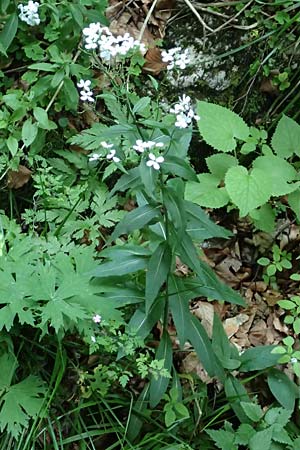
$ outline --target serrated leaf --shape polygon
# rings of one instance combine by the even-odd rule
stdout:
[[[146,312],[149,310],[153,302],[157,296],[163,283],[167,280],[168,275],[171,269],[172,259],[172,253],[170,248],[167,242],[162,242],[156,249],[149,260],[146,275],[146,283],[145,298]]]
[[[236,114],[225,107],[202,101],[197,101],[197,113],[201,118],[197,123],[199,130],[205,141],[215,149],[221,151],[227,152],[235,149],[237,144],[237,139],[245,141],[249,135],[249,128],[243,120],[243,119]]]
[[[262,450],[262,449],[266,450],[270,450],[271,445],[272,441],[272,430],[273,429],[269,428],[267,429],[262,431],[258,431],[253,437],[251,437],[249,444],[249,450]]]
[[[263,412],[260,406],[256,404],[249,402],[242,402],[240,403],[243,410],[249,419],[254,422],[259,422],[263,415]]]
[[[254,436],[256,433],[256,431],[251,425],[247,424],[241,424],[237,430],[236,434],[235,443],[246,446],[253,435]]]
[[[41,380],[34,376],[30,376],[19,383],[11,386],[1,399],[2,405],[0,413],[0,428],[3,433],[4,429],[16,439],[21,432],[22,428],[27,428],[29,419],[38,415],[43,403],[43,398],[40,397],[46,392],[44,386]]]
[[[228,193],[224,187],[218,187],[220,183],[220,179],[214,175],[210,174],[201,174],[197,176],[199,183],[196,183],[192,181],[188,181],[186,184],[185,195],[185,199],[189,201],[197,204],[201,206],[206,207],[219,208],[224,206],[228,203],[230,199]]]
[[[99,96],[99,97],[104,99],[105,105],[114,118],[123,123],[127,123],[128,122],[128,118],[127,117],[126,112],[120,103],[115,96],[115,95],[108,93],[104,93]]]
[[[278,196],[285,195],[294,191],[298,187],[298,183],[289,183],[294,180],[296,176],[296,171],[293,166],[282,158],[278,156],[272,155],[268,156],[263,156],[256,158],[253,164],[253,169],[259,169],[267,173],[271,181],[271,187],[270,191],[272,196]]]
[[[211,438],[214,442],[217,448],[218,448],[222,450],[237,450],[238,448],[234,443],[235,438],[235,434],[234,433],[223,430],[206,430],[206,432]]]
[[[1,377],[0,380],[0,391],[2,391],[6,389],[11,385],[12,379],[15,373],[16,367],[17,369],[18,363],[16,357],[11,353],[5,353],[0,356]]]
[[[266,173],[260,169],[254,169],[249,173],[245,167],[241,166],[237,166],[229,169],[225,177],[225,183],[227,191],[232,201],[240,210],[240,214],[243,218],[252,210],[262,205],[268,201],[271,195],[272,184]]]
[[[288,410],[293,410],[295,405],[296,398],[298,398],[298,390],[296,385],[290,380],[286,374],[276,369],[272,369],[268,374],[268,385],[272,393],[276,399],[282,406]]]
[[[158,379],[152,378],[150,382],[149,398],[151,408],[155,407],[159,403],[166,391],[170,381],[169,377],[158,376]],[[159,344],[155,357],[158,360],[164,360],[164,367],[169,373],[172,365],[172,344],[171,340],[167,331],[164,331]]]
[[[275,131],[273,135],[271,143],[273,148],[279,157],[286,158],[286,159],[293,155],[294,153],[299,156],[300,154],[300,126],[297,122],[285,115],[284,114],[278,123]]]
[[[226,154],[215,154],[205,159],[207,166],[210,171],[212,175],[216,176],[219,180],[224,180],[226,172],[227,172],[230,167],[233,167],[238,165],[238,159],[233,156]]]

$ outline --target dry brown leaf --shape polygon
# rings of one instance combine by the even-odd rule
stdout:
[[[226,333],[229,338],[236,334],[242,324],[249,320],[249,316],[246,314],[240,314],[234,317],[230,318],[229,318],[224,321],[224,329]]]
[[[182,360],[182,372],[186,373],[190,373],[193,372],[197,374],[202,381],[206,384],[211,383],[213,380],[207,373],[201,364],[196,354],[197,353],[191,352]]]
[[[207,333],[210,338],[212,335],[213,323],[214,313],[214,309],[213,304],[207,302],[201,301],[197,301],[196,305],[193,308],[192,313],[201,320],[201,322]]]
[[[22,187],[26,184],[27,184],[31,177],[32,172],[26,167],[22,165],[20,165],[18,171],[10,171],[8,172],[8,176],[7,185],[9,189],[18,189]]]
[[[145,56],[146,61],[143,67],[143,71],[149,73],[153,75],[157,75],[162,71],[166,69],[167,65],[167,64],[162,61],[161,54],[161,50],[156,47],[152,48],[150,48],[147,52]]]

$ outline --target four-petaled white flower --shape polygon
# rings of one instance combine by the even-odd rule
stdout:
[[[95,314],[92,319],[94,323],[98,324],[102,321],[102,317],[98,314]]]
[[[96,339],[95,336],[91,336],[91,341],[94,343],[96,343]]]
[[[115,162],[115,163],[120,162],[120,157],[119,159],[116,155],[115,157],[116,151],[115,149],[112,149],[108,155],[106,157],[109,161],[111,158],[111,160]]]
[[[29,0],[29,1],[27,5],[23,5],[23,4],[18,5],[18,10],[19,8],[20,12],[19,16],[20,20],[25,22],[29,25],[32,26],[39,25],[40,21],[39,15],[38,12],[39,6],[40,6],[38,2],[35,2],[31,0]]]
[[[158,170],[160,169],[160,163],[161,165],[164,161],[164,157],[162,156],[160,156],[156,157],[153,153],[149,153],[148,158],[149,156],[149,160],[146,163],[147,166],[149,167],[153,167],[153,169]]]
[[[81,79],[77,84],[77,87],[83,90],[80,91],[80,98],[82,101],[86,101],[93,102],[95,101],[93,97],[93,93],[90,88],[91,82],[91,80],[85,80]]]
[[[104,141],[103,141],[100,143],[103,148],[108,149],[112,148],[113,146],[113,144],[110,144]]]

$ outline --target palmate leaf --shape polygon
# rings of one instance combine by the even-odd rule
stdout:
[[[28,426],[29,419],[37,416],[43,404],[43,399],[42,395],[45,394],[45,388],[42,381],[38,378],[34,376],[30,376],[19,383],[9,387],[4,395],[0,399],[1,410],[0,411],[0,426],[1,432],[6,431],[16,438],[17,438],[21,431]]]

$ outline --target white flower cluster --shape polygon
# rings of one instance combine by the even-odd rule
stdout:
[[[84,101],[94,102],[93,93],[90,89],[91,81],[89,80],[85,80],[81,79],[79,83],[77,83],[77,87],[83,90],[80,91],[80,98],[83,102]]]
[[[104,141],[102,141],[101,144],[102,148],[103,148],[110,151],[109,152],[106,156],[106,157],[107,160],[111,160],[116,163],[119,162],[120,162],[120,157],[119,159],[116,155],[116,151],[113,147],[113,144],[110,144]],[[103,153],[94,153],[89,157],[89,161],[91,162],[99,160],[103,155],[101,154]]]
[[[176,119],[175,126],[179,128],[186,128],[191,124],[192,120],[192,119],[199,120],[200,118],[199,116],[195,114],[193,109],[191,106],[191,99],[188,95],[187,97],[185,94],[181,97],[183,98],[179,97],[179,103],[178,103],[173,106],[175,107],[170,109],[170,112],[175,114],[176,115]]]
[[[155,147],[158,148],[162,148],[164,145],[165,144],[161,142],[147,141],[143,141],[140,139],[138,139],[133,147],[133,149],[139,152],[139,153],[143,153],[145,150],[150,149]]]
[[[146,49],[145,45],[139,41],[134,39],[129,33],[125,33],[123,36],[119,36],[115,37],[110,31],[108,27],[101,27],[101,23],[91,23],[88,27],[83,29],[83,33],[85,42],[85,47],[87,50],[92,49],[99,49],[100,56],[104,61],[110,62],[114,58],[118,56],[125,56],[131,49],[135,49],[139,50],[143,53],[145,53]]]
[[[177,68],[184,69],[190,64],[191,60],[188,49],[185,49],[183,52],[181,47],[176,47],[167,51],[163,50],[161,54],[163,62],[168,63],[167,68],[169,70],[175,69]]]
[[[40,3],[29,0],[28,4],[27,5],[23,5],[23,4],[18,5],[18,10],[19,8],[20,12],[19,16],[20,20],[26,22],[28,25],[33,26],[38,25],[40,24],[40,20],[38,12],[39,4]]]
[[[147,141],[143,141],[139,138],[133,146],[133,149],[140,153],[144,153],[145,150],[148,150],[156,148],[160,148],[164,147],[164,143],[162,142]],[[147,160],[146,165],[149,167],[153,167],[153,169],[158,170],[160,169],[160,163],[161,165],[164,161],[164,157],[162,156],[157,156],[153,153],[149,153],[148,158],[148,162]]]

